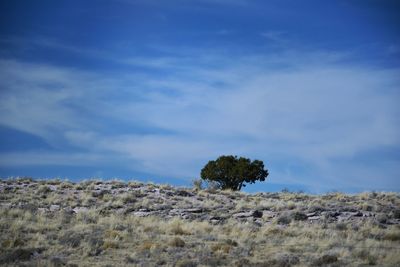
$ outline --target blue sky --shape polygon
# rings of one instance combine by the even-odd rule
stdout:
[[[263,160],[270,173],[267,181],[247,187],[247,191],[303,190],[314,193],[333,191],[358,192],[368,190],[400,191],[400,30],[400,4],[396,1],[359,0],[355,1],[333,1],[183,0],[158,1],[152,0],[44,1],[2,0],[0,8],[0,176],[62,177],[75,180],[92,177],[134,179],[189,186],[191,180],[198,177],[202,167],[211,159],[230,154]]]

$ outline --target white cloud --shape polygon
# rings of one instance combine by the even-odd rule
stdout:
[[[24,152],[8,152],[0,154],[0,161],[1,165],[9,167],[30,166],[47,166],[51,165],[78,166],[93,166],[100,163],[105,163],[110,159],[105,156],[101,154],[87,153],[78,153],[74,152],[70,153],[62,152],[36,151],[28,151]]]
[[[270,163],[271,183],[298,183],[327,189],[340,185],[358,186],[360,177],[370,177],[371,189],[380,185],[388,189],[396,185],[395,174],[399,169],[396,164],[386,164],[388,169],[372,164],[348,164],[338,163],[337,159],[350,162],[355,155],[384,146],[399,148],[399,84],[400,71],[396,69],[373,69],[368,67],[346,64],[341,61],[344,55],[318,52],[298,55],[294,51],[276,56],[260,56],[229,58],[211,53],[205,58],[195,56],[170,58],[150,59],[148,67],[172,69],[172,75],[164,76],[153,74],[130,75],[129,71],[116,75],[104,75],[53,66],[4,60],[0,62],[0,76],[3,89],[0,93],[0,124],[40,136],[55,146],[72,145],[88,154],[65,153],[61,156],[45,153],[40,157],[29,154],[0,154],[0,165],[53,164],[67,161],[71,164],[90,164],[114,158],[122,159],[143,171],[160,175],[192,178],[198,176],[201,167],[209,160],[223,154],[236,154],[264,160]],[[293,163],[305,166],[307,174],[297,174]],[[374,182],[372,176],[381,173],[383,178]],[[42,152],[29,152],[39,156]]]
[[[277,43],[282,44],[287,42],[287,38],[285,37],[285,33],[281,31],[275,31],[269,30],[271,31],[266,31],[261,33],[260,35],[268,40],[272,42],[276,42]]]

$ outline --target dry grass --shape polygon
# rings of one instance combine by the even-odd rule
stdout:
[[[18,180],[2,180],[0,184],[0,246],[0,264],[8,266],[19,266],[23,264],[30,266],[241,266],[400,266],[400,229],[399,224],[400,196],[394,193],[367,193],[352,195],[337,193],[320,196],[314,196],[297,193],[263,194],[252,195],[236,192],[193,189],[178,189],[168,186],[146,185],[132,182],[125,184],[120,181],[105,182],[98,180],[74,184],[67,181],[53,180],[49,182],[22,179]],[[374,212],[375,216],[340,221],[331,219],[328,212],[317,221],[308,220],[306,213],[333,210]],[[237,219],[231,214],[250,209],[264,210],[264,217]],[[191,214],[174,213],[177,208],[191,209]],[[276,216],[269,217],[267,212],[275,212]],[[192,209],[201,207],[204,211]]]

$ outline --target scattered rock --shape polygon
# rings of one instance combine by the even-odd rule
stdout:
[[[38,208],[38,211],[44,213],[42,212],[46,212],[49,210],[46,208]]]
[[[209,222],[213,224],[217,224],[223,221],[225,218],[224,218],[217,216],[213,216],[209,218]]]
[[[336,219],[339,215],[340,217],[341,213],[336,211],[323,211],[325,212],[321,212],[321,215],[326,217],[327,218],[331,218]]]
[[[249,196],[236,193],[225,192],[209,194],[205,191],[196,192],[192,190],[183,188],[175,189],[171,187],[163,188],[141,184],[133,184],[125,187],[108,183],[98,184],[90,184],[82,190],[77,190],[75,185],[70,187],[42,183],[38,184],[32,183],[28,184],[4,183],[0,184],[0,191],[4,191],[37,190],[41,188],[78,199],[88,192],[92,198],[100,198],[107,197],[117,198],[120,193],[124,192],[132,197],[135,201],[134,206],[131,202],[117,205],[114,201],[109,205],[102,206],[99,212],[103,214],[132,214],[139,217],[144,217],[155,215],[163,219],[174,217],[190,220],[203,220],[215,224],[220,224],[231,218],[256,224],[261,225],[272,221],[284,225],[296,220],[302,220],[310,222],[317,222],[323,219],[327,223],[345,223],[349,222],[357,224],[360,220],[373,220],[383,227],[392,224],[400,224],[400,209],[395,205],[384,206],[380,204],[370,210],[358,210],[360,203],[354,203],[350,197],[343,200],[335,200],[322,206],[310,202],[305,205],[299,205],[299,210],[281,211],[260,207],[260,209],[248,209],[235,211],[238,199],[250,200]],[[64,204],[40,205],[30,203],[26,201],[7,203],[0,203],[1,208],[30,210],[36,212],[55,212],[60,211],[70,215],[89,211],[90,206],[65,207],[64,202],[54,202]],[[283,201],[280,195],[275,193],[257,194],[258,198],[267,198],[272,202]],[[140,205],[140,198],[146,198],[150,204]],[[206,202],[214,202],[212,209],[208,208]],[[78,201],[73,205],[83,205]],[[303,197],[298,200],[303,201]]]
[[[145,209],[141,209],[138,211],[133,212],[133,215],[139,217],[146,217],[154,214],[156,212]]]
[[[186,220],[191,219],[193,219],[193,216],[189,214],[185,213],[182,213],[184,214],[181,214],[181,218]]]
[[[311,216],[307,218],[309,219],[307,220],[314,221],[319,220],[322,218],[319,216]]]
[[[259,219],[255,219],[254,222],[254,224],[259,227],[261,227],[263,225],[263,221],[262,220],[258,218]]]
[[[202,213],[203,211],[203,209],[201,208],[188,208],[190,209],[186,209],[185,212],[194,213]]]
[[[252,217],[257,218],[261,218],[263,216],[263,212],[258,210],[252,210],[254,211],[241,212],[233,214],[232,217],[237,219],[244,218]]]
[[[55,185],[48,185],[49,189],[52,191],[56,191],[57,190],[57,186]]]
[[[60,205],[50,205],[49,211],[50,210],[52,212],[54,212],[60,210]]]
[[[73,212],[77,214],[78,213],[84,212],[88,212],[90,210],[86,207],[76,207],[72,209]]]
[[[371,212],[364,212],[363,215],[363,217],[375,217],[375,214]]]
[[[185,197],[190,197],[194,196],[194,194],[184,190],[177,190],[175,193],[175,195]]]

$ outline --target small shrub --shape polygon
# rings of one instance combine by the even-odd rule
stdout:
[[[208,192],[211,193],[216,193],[220,188],[218,183],[214,181],[207,181],[206,186]]]
[[[111,240],[108,240],[104,241],[102,248],[105,250],[110,249],[115,249],[119,248],[119,245],[117,241]]]
[[[182,227],[182,222],[179,220],[173,220],[170,224],[170,232],[175,235],[190,235],[190,233],[184,229]]]
[[[281,192],[284,193],[290,193],[290,190],[286,187],[282,189]]]
[[[85,198],[82,204],[85,206],[92,206],[96,204],[96,199],[92,197],[89,197]]]
[[[377,261],[377,257],[373,255],[371,255],[369,251],[364,249],[363,250],[357,251],[352,254],[362,260],[366,261],[368,265],[376,265]]]
[[[382,224],[386,224],[388,221],[388,216],[385,214],[379,214],[376,218],[378,222]]]
[[[127,193],[122,196],[122,202],[125,204],[131,204],[137,202],[137,198],[135,194],[136,193]]]
[[[104,235],[106,237],[104,238],[113,239],[122,239],[121,233],[119,231],[111,230],[107,230]]]
[[[85,238],[88,245],[87,255],[90,256],[96,256],[100,254],[103,250],[104,241],[102,235],[103,237],[103,232],[100,230],[95,230],[97,231],[93,231],[93,233]]]
[[[34,179],[32,177],[28,177],[29,176],[25,177],[19,177],[15,180],[19,183],[24,183],[28,184],[34,182]]]
[[[296,204],[292,201],[288,201],[286,205],[286,209],[293,210],[296,208]]]
[[[297,221],[302,221],[307,220],[308,217],[307,216],[305,213],[298,211],[294,212],[291,215],[292,218]]]
[[[240,258],[242,259],[237,260],[234,265],[234,266],[239,267],[244,267],[251,266],[250,262],[249,260],[245,258]]]
[[[47,194],[53,191],[49,188],[49,187],[45,185],[42,185],[38,188],[37,193],[40,194]]]
[[[52,267],[56,267],[65,266],[66,264],[66,263],[62,258],[55,256],[56,257],[52,257],[51,256],[50,261]]]
[[[85,187],[83,185],[79,184],[75,184],[75,190],[76,190],[80,191],[85,189]]]
[[[336,224],[335,227],[336,230],[343,231],[347,230],[347,224],[345,223],[340,222]]]
[[[289,213],[282,213],[277,219],[277,223],[280,224],[286,225],[291,223],[292,218],[291,217]]]
[[[121,181],[116,180],[112,180],[114,181],[111,181],[111,189],[118,189],[123,188],[125,187],[125,183]]]
[[[323,255],[323,256],[315,260],[313,263],[314,266],[322,266],[324,265],[336,263],[338,260],[337,256],[335,255]]]
[[[72,189],[74,185],[72,184],[74,183],[68,182],[62,182],[60,185],[60,189]]]
[[[393,211],[392,216],[394,219],[400,219],[400,209],[397,209]]]
[[[109,190],[101,190],[99,191],[93,191],[91,192],[91,196],[96,198],[103,199],[104,195],[109,194],[111,194],[111,191]]]
[[[290,266],[298,264],[300,261],[298,257],[294,255],[290,254],[279,254],[275,256],[275,258],[270,260],[266,262],[261,263],[260,266],[271,267],[290,267]]]
[[[228,239],[224,242],[226,242],[226,244],[236,247],[238,246],[238,243],[236,241],[229,239]]]
[[[168,243],[172,246],[177,247],[183,247],[185,246],[185,242],[180,238],[179,237],[175,237]]]
[[[140,247],[141,250],[149,250],[157,245],[153,242],[148,240],[145,241],[144,240]]]
[[[66,224],[70,224],[73,218],[73,216],[70,212],[63,210],[59,213],[60,219],[60,223],[64,225]]]
[[[219,251],[221,251],[225,253],[229,253],[232,247],[231,246],[231,245],[224,243],[219,243],[212,245],[211,248],[214,252]]]
[[[395,231],[387,233],[383,236],[383,240],[394,241],[400,241],[400,232],[393,232]]]
[[[185,260],[179,260],[176,264],[175,266],[180,267],[196,267],[197,265],[197,263],[195,261],[191,260],[183,259]]]
[[[215,256],[217,257],[208,257],[202,260],[202,264],[206,265],[207,266],[217,267],[218,266],[225,266],[227,265],[225,259],[219,256]]]
[[[18,237],[16,237],[9,239],[5,239],[2,243],[2,247],[5,248],[11,248],[20,247],[25,245],[25,240],[20,237],[16,236]]]
[[[21,249],[23,248],[21,248],[11,250],[7,251],[2,251],[0,255],[0,264],[8,264],[17,261],[27,261],[31,259],[31,258],[37,250],[38,249],[28,248]]]
[[[321,212],[327,210],[323,207],[318,205],[313,205],[315,206],[312,206],[308,208],[308,212]]]
[[[89,211],[87,212],[82,212],[78,213],[76,217],[78,221],[83,222],[85,224],[96,224],[98,220],[98,214],[94,211]]]
[[[126,256],[125,261],[126,263],[133,264],[138,264],[139,262],[139,260],[134,258],[135,257],[130,256]]]
[[[368,204],[363,204],[361,207],[362,210],[371,212],[372,211],[374,210],[373,206],[372,206]]]
[[[67,245],[73,248],[75,248],[79,246],[81,242],[84,237],[83,234],[78,233],[71,231],[69,231],[59,238],[59,243],[62,245]]]
[[[193,183],[193,188],[196,190],[202,190],[203,188],[203,181],[200,179],[194,179],[192,183]]]
[[[58,185],[62,183],[62,181],[58,178],[56,179],[52,179],[47,181],[48,184],[53,185]]]

